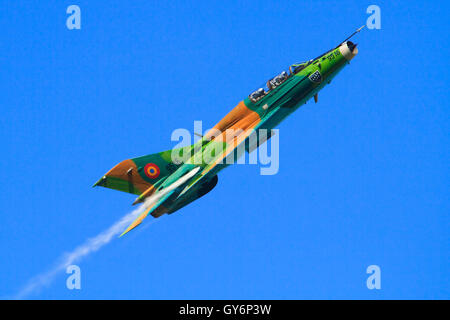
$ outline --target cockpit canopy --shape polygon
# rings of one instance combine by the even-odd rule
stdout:
[[[286,71],[282,71],[281,73],[270,80],[268,80],[267,85],[270,90],[278,86],[284,82],[288,77],[288,73]]]
[[[299,72],[309,65],[312,61],[310,61],[294,64],[289,67],[289,72],[283,71],[278,75],[271,79],[267,81],[265,86],[258,89],[250,94],[249,97],[252,102],[256,102],[261,99],[265,96],[273,89],[280,85],[285,81],[291,76]]]
[[[303,62],[303,63],[294,64],[289,67],[289,70],[291,74],[295,74],[299,72],[307,66],[308,64],[307,62]]]
[[[250,94],[249,97],[252,102],[256,102],[261,99],[266,95],[273,89],[279,86],[280,85],[289,78],[290,75],[285,71],[282,71],[281,73],[267,81],[265,87],[260,88]]]
[[[256,102],[266,95],[266,93],[264,89],[262,88],[260,88],[250,94],[249,97],[252,102]]]

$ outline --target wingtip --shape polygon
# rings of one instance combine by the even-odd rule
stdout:
[[[120,234],[119,238],[120,238],[133,229],[139,225],[141,223],[134,225],[133,224],[128,227],[122,234]]]
[[[143,220],[147,217],[150,211],[153,207],[154,206],[148,206],[150,207],[146,208],[144,212],[140,214],[140,216],[130,224],[127,228],[119,237],[119,238],[121,237],[141,224]]]

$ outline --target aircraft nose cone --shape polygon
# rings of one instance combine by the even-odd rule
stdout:
[[[341,53],[345,58],[345,59],[349,61],[355,57],[358,52],[357,45],[350,41],[345,41],[339,48],[339,49]]]
[[[357,44],[352,43],[354,42],[348,41],[347,42],[347,47],[349,48],[350,52],[353,52],[354,50],[357,46]]]

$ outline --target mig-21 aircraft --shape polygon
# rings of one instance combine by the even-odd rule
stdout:
[[[94,186],[100,186],[134,194],[138,196],[133,204],[142,202],[147,206],[142,213],[122,234],[126,233],[140,224],[150,214],[156,218],[166,213],[171,214],[212,190],[218,182],[218,172],[230,164],[229,157],[235,159],[240,156],[239,150],[250,152],[270,138],[270,130],[314,96],[316,104],[318,100],[318,92],[336,76],[358,53],[357,45],[348,40],[364,27],[361,27],[337,46],[314,59],[301,63],[291,65],[288,70],[283,71],[275,77],[267,81],[266,88],[261,88],[253,92],[243,100],[198,141],[190,146],[165,151],[122,161],[106,173]],[[266,129],[269,133],[262,138],[258,136],[259,129]],[[256,143],[250,144],[251,136],[257,136]],[[153,199],[149,204],[145,201],[149,198]],[[227,134],[231,130],[234,134]]]

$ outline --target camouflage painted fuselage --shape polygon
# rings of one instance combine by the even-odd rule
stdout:
[[[217,173],[230,164],[224,160],[232,155],[236,160],[238,147],[244,144],[249,149],[249,139],[252,134],[257,134],[259,129],[267,129],[269,133],[274,128],[289,115],[314,96],[357,54],[356,46],[348,41],[322,55],[317,58],[301,64],[293,65],[287,75],[280,84],[273,86],[256,99],[249,97],[245,98],[194,145],[122,161],[103,176],[96,184],[105,187],[140,195],[135,202],[141,202],[152,194],[168,187],[189,171],[197,167],[201,168],[191,180],[177,192],[173,194],[150,213],[156,218],[165,213],[171,213],[209,192],[217,183]],[[174,153],[179,155],[184,161],[174,161]],[[240,133],[231,136],[226,133],[230,130]],[[205,152],[210,154],[209,161],[204,161]],[[213,153],[219,144],[221,151]]]

